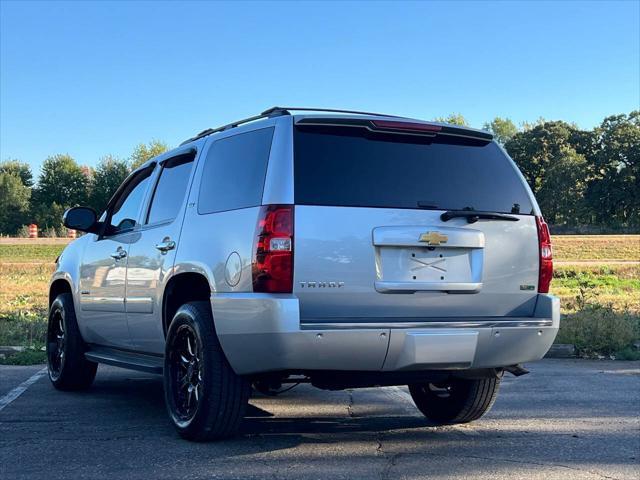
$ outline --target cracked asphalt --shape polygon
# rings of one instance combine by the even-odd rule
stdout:
[[[62,479],[171,479],[230,478],[353,479],[481,478],[486,479],[640,479],[640,362],[565,360],[545,360],[527,366],[532,373],[520,378],[506,376],[496,404],[488,416],[468,426],[430,428],[412,404],[405,388],[362,389],[329,392],[302,385],[279,397],[254,396],[240,436],[223,442],[203,444],[185,442],[175,434],[165,415],[160,378],[101,365],[93,389],[82,393],[55,392],[45,377],[39,379],[20,396],[0,411],[0,477],[4,480],[31,478]],[[43,367],[0,367],[0,398],[4,395]]]

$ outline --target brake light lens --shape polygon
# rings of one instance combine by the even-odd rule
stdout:
[[[293,205],[268,205],[261,207],[256,232],[252,265],[253,285],[254,292],[271,293],[291,293],[293,286]]]
[[[536,221],[539,243],[539,276],[538,291],[541,293],[548,293],[553,275],[553,261],[551,239],[548,226],[542,216],[536,217]]]
[[[391,121],[375,120],[371,122],[375,125],[375,127],[387,129],[400,130],[422,131],[431,132],[436,132],[441,131],[442,127],[438,125],[427,124],[412,122]]]

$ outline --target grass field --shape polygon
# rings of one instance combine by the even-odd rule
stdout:
[[[554,256],[557,261],[564,262],[582,262],[587,261],[592,262],[599,261],[604,262],[629,261],[640,262],[640,235],[557,235],[552,237]]]
[[[566,327],[559,336],[559,340],[579,343],[583,327],[588,323],[598,325],[590,330],[591,337],[615,337],[622,326],[631,328],[616,345],[623,345],[630,336],[637,338],[640,334],[640,235],[589,235],[579,236],[564,235],[553,237],[555,270],[551,291],[561,298]],[[48,281],[54,269],[54,261],[63,249],[65,244],[40,244],[22,240],[19,244],[9,243],[4,239],[0,244],[0,345],[41,345],[44,339]],[[584,342],[594,343],[593,339]]]
[[[7,263],[43,263],[53,265],[57,256],[61,253],[65,246],[64,244],[0,244],[0,264]]]

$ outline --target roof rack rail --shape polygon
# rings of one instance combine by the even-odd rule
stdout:
[[[289,115],[289,113],[285,110],[275,107],[261,114],[235,121],[220,127],[206,129],[200,132],[195,136],[184,141],[179,145],[183,145],[209,135],[215,133],[234,128],[240,125],[261,119],[285,115]]]
[[[290,115],[290,110],[297,111],[325,112],[330,113],[345,113],[388,117],[395,118],[403,118],[397,116],[385,114],[348,110],[315,108],[301,107],[281,107],[275,106],[264,111],[260,114],[233,122],[219,127],[206,129],[200,132],[196,135],[184,141],[179,145],[183,145],[207,136],[211,134],[234,128],[240,125],[265,118],[269,118],[286,115]]]
[[[290,111],[305,111],[316,112],[339,113],[344,113],[366,115],[378,116],[382,116],[394,118],[404,118],[394,115],[368,112],[351,110],[336,109],[320,108],[298,107],[279,107],[275,106],[262,112],[263,115],[269,115],[274,113],[279,114],[290,114]]]

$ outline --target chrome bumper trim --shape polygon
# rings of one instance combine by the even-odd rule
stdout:
[[[465,321],[444,322],[440,321],[416,322],[403,322],[365,323],[352,322],[348,323],[317,323],[301,322],[300,326],[302,330],[329,330],[352,329],[411,329],[418,328],[422,329],[437,328],[492,328],[501,327],[505,328],[510,327],[549,327],[553,326],[553,319],[523,319],[521,320],[501,320]]]

